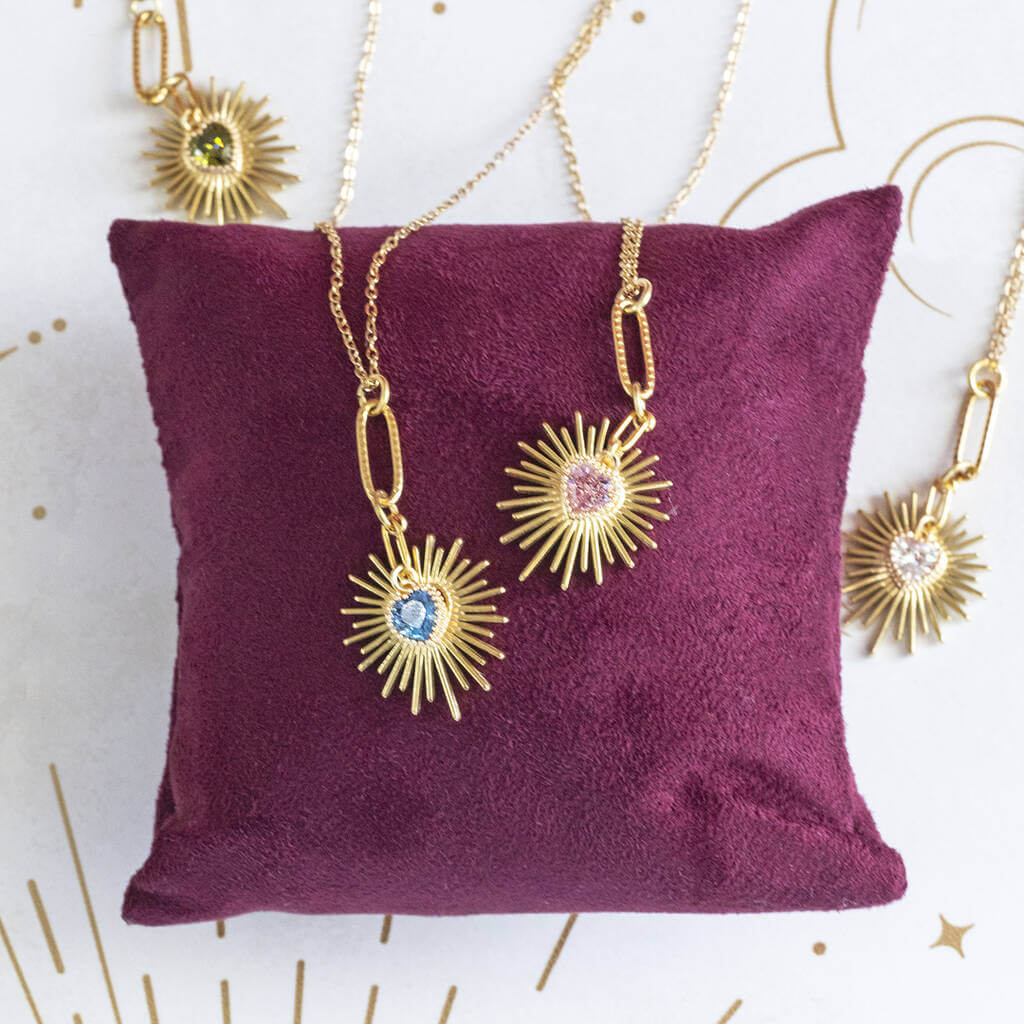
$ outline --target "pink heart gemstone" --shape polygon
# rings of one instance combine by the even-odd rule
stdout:
[[[605,508],[612,502],[614,494],[614,481],[612,477],[588,462],[580,462],[572,467],[565,476],[565,496],[567,505],[573,514],[582,515],[597,512]]]

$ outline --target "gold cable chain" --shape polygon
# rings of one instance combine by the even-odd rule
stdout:
[[[380,275],[388,255],[407,237],[431,223],[470,194],[480,182],[490,174],[512,153],[519,143],[541,119],[554,103],[554,95],[574,71],[593,43],[611,12],[616,0],[599,0],[591,10],[590,14],[552,76],[552,82],[539,103],[517,130],[480,170],[442,202],[397,230],[385,240],[372,259],[366,280],[366,318],[365,333],[367,354],[376,353],[378,340],[377,322],[379,314],[378,304]]]
[[[1005,353],[1016,313],[1017,305],[1024,280],[1024,224],[1022,224],[1017,236],[1006,278],[1004,282],[988,343],[988,368],[997,375],[1000,373],[1000,362]]]
[[[612,465],[617,465],[623,454],[636,445],[643,435],[654,429],[657,420],[646,406],[655,389],[655,366],[650,328],[645,309],[652,297],[653,289],[650,280],[639,276],[639,257],[644,227],[643,220],[623,218],[619,262],[621,285],[613,303],[610,316],[617,371],[622,388],[633,404],[633,408],[612,433],[604,455]],[[626,314],[636,318],[645,378],[641,381],[631,379],[622,322]]]
[[[367,22],[361,55],[358,63],[352,100],[346,144],[337,200],[333,213],[334,226],[340,225],[354,197],[355,183],[362,130],[362,120],[367,81],[369,76],[375,51],[381,8],[380,0],[368,0]]]
[[[988,341],[987,354],[968,369],[968,387],[961,406],[953,458],[949,468],[935,480],[934,487],[939,496],[937,510],[924,516],[917,530],[924,533],[944,526],[950,513],[952,495],[957,485],[974,480],[982,467],[990,443],[998,398],[1004,382],[1001,361],[1006,352],[1024,279],[1024,223],[1018,232],[1006,276],[1003,283]],[[969,457],[968,444],[971,426],[978,403],[984,403],[984,421],[973,457]]]
[[[709,127],[699,152],[684,182],[658,219],[657,223],[667,223],[690,196],[703,175],[713,149],[717,141],[725,108],[731,96],[741,48],[745,36],[752,0],[740,0],[730,45],[721,78],[715,107],[711,115]],[[588,221],[593,220],[582,181],[577,152],[564,104],[563,89],[553,87],[553,115],[560,137],[576,206],[582,218]]]
[[[640,292],[639,263],[639,257],[644,225],[642,220],[625,218],[622,222],[622,239],[620,251],[619,265],[623,292],[635,297]]]
[[[365,299],[365,365],[341,305],[343,270],[340,239],[326,230],[332,226],[322,222],[316,226],[330,239],[332,261],[331,309],[352,363],[362,397],[381,387],[378,322],[380,277],[387,258],[404,239],[431,223],[466,197],[505,160],[552,106],[554,90],[562,86],[588,51],[610,15],[616,0],[597,0],[564,57],[557,66],[546,91],[538,104],[516,131],[480,170],[442,202],[407,223],[388,236],[373,256],[366,276]],[[372,17],[367,28],[376,31],[376,21]],[[376,6],[379,14],[379,0],[371,0],[371,6]],[[356,159],[359,151],[356,146],[351,159]]]
[[[359,407],[356,419],[356,444],[363,488],[380,523],[385,538],[397,538],[405,565],[408,559],[403,537],[408,525],[397,504],[404,483],[398,424],[390,405],[390,385],[380,370],[380,355],[378,343],[379,292],[381,271],[388,256],[406,237],[428,225],[467,196],[486,177],[509,156],[526,134],[536,125],[553,104],[553,91],[562,86],[589,50],[617,0],[598,0],[556,70],[542,99],[514,134],[475,175],[439,204],[390,234],[372,257],[365,281],[365,363],[342,305],[344,270],[342,244],[334,223],[320,222],[315,227],[328,238],[331,260],[330,308],[357,379]],[[350,130],[339,200],[342,216],[351,200],[361,127],[362,102],[379,16],[379,0],[370,0],[370,14],[352,109],[354,131]],[[369,417],[383,416],[387,428],[392,468],[391,490],[378,489],[372,477],[367,431]]]

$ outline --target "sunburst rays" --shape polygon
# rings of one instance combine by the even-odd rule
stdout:
[[[288,215],[269,193],[299,179],[281,169],[286,153],[297,147],[279,144],[280,136],[273,131],[284,121],[264,112],[267,96],[258,101],[244,96],[244,83],[234,92],[227,89],[218,93],[212,78],[208,92],[197,89],[186,101],[175,95],[176,107],[159,126],[151,129],[157,140],[154,150],[142,154],[156,162],[156,175],[149,184],[163,188],[169,193],[167,208],[183,207],[190,221],[198,216],[219,222],[245,220],[261,215],[263,203],[282,218]]]
[[[532,446],[520,441],[518,446],[527,455],[518,468],[508,468],[505,472],[520,482],[513,489],[521,497],[497,503],[499,509],[510,511],[521,524],[500,538],[503,545],[517,540],[523,551],[540,544],[518,579],[524,580],[551,554],[550,571],[561,572],[561,589],[568,589],[577,566],[582,573],[592,572],[596,583],[603,583],[603,566],[617,560],[634,568],[633,556],[640,545],[656,549],[657,545],[649,535],[655,521],[666,521],[668,516],[654,507],[661,503],[656,493],[671,486],[669,481],[657,480],[651,466],[659,460],[655,454],[643,458],[638,448],[632,448],[615,461],[606,448],[610,423],[606,417],[599,426],[584,427],[580,412],[575,412],[574,435],[564,426],[557,432],[547,423],[542,424],[546,437]]]
[[[505,592],[505,587],[489,587],[482,574],[490,563],[459,559],[462,543],[458,538],[445,553],[432,536],[427,536],[422,553],[417,545],[410,549],[411,565],[401,565],[385,535],[385,561],[371,554],[368,578],[349,577],[363,592],[353,597],[358,607],[342,609],[342,614],[353,616],[353,633],[344,644],[360,644],[360,672],[376,664],[377,673],[386,676],[381,695],[386,698],[395,690],[410,693],[412,714],[419,714],[424,699],[432,703],[439,688],[455,721],[461,717],[455,686],[467,692],[472,681],[487,692],[491,686],[480,670],[488,657],[503,659],[504,654],[488,642],[495,636],[489,626],[508,622],[489,601]]]
[[[908,651],[914,654],[918,631],[942,639],[941,624],[955,614],[966,619],[965,605],[969,595],[983,596],[975,586],[977,573],[988,568],[978,562],[973,547],[982,537],[968,535],[963,518],[922,530],[922,519],[932,520],[938,496],[933,487],[923,506],[916,492],[897,506],[886,493],[884,510],[866,512],[861,509],[859,526],[846,537],[844,590],[849,610],[845,622],[860,622],[866,629],[878,624],[870,649],[873,653],[889,630],[897,642],[905,642]]]

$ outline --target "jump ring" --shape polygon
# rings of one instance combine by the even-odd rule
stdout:
[[[390,398],[390,386],[386,377],[379,373],[366,375],[360,383],[357,395],[360,406],[370,406],[368,415],[373,416],[380,415],[389,404]],[[371,393],[379,389],[379,393],[376,398],[370,398]]]
[[[615,300],[625,313],[634,314],[644,309],[650,302],[653,292],[653,287],[651,281],[645,278],[637,278],[634,287],[634,294],[630,294],[625,285],[620,288]]]
[[[974,363],[969,370],[968,379],[970,389],[975,396],[982,398],[990,398],[995,396],[1003,386],[1003,371],[996,361],[989,357],[985,357]],[[988,375],[982,380],[979,375],[984,372]]]

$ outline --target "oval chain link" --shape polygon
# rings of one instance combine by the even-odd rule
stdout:
[[[398,502],[404,486],[404,477],[400,438],[396,416],[390,406],[377,399],[360,403],[356,416],[356,449],[362,485],[365,493],[383,525],[388,525],[398,514]],[[383,417],[387,430],[392,476],[390,490],[385,490],[378,487],[373,479],[368,438],[368,425],[370,418]]]
[[[621,286],[613,302],[610,316],[617,370],[621,386],[633,404],[633,409],[618,425],[611,435],[605,453],[610,463],[617,465],[624,454],[636,445],[643,436],[656,426],[656,418],[647,408],[647,402],[653,394],[655,386],[655,367],[650,326],[645,310],[653,295],[653,287],[650,280],[639,276],[639,258],[644,226],[641,220],[623,219],[619,263]],[[627,314],[636,319],[643,365],[643,381],[634,380],[630,373],[622,321]]]
[[[168,74],[169,41],[166,21],[158,6],[139,10],[134,15],[132,34],[132,60],[133,82],[136,95],[144,103],[151,106],[163,105],[170,98],[176,94],[179,87],[185,85],[189,95],[190,105],[180,105],[179,109],[186,121],[199,111],[201,104],[192,82],[184,71]],[[143,30],[153,25],[159,36],[159,62],[160,78],[157,86],[149,87],[143,86],[141,72],[141,39]]]
[[[619,381],[626,395],[635,402],[638,421],[642,418],[638,401],[646,402],[653,394],[655,386],[655,368],[650,328],[645,309],[653,296],[652,282],[639,276],[639,256],[644,226],[642,220],[624,219],[622,223],[622,238],[619,264],[622,284],[612,305],[611,323]],[[628,314],[635,318],[637,324],[644,372],[644,381],[634,381],[631,377],[624,338],[623,317]]]
[[[132,61],[134,89],[138,98],[148,105],[159,105],[165,102],[170,94],[170,90],[165,83],[168,77],[169,42],[166,22],[162,14],[156,9],[144,9],[135,14],[132,29]],[[156,29],[159,37],[159,77],[157,86],[149,87],[143,86],[141,71],[141,40],[143,31],[151,26]]]

